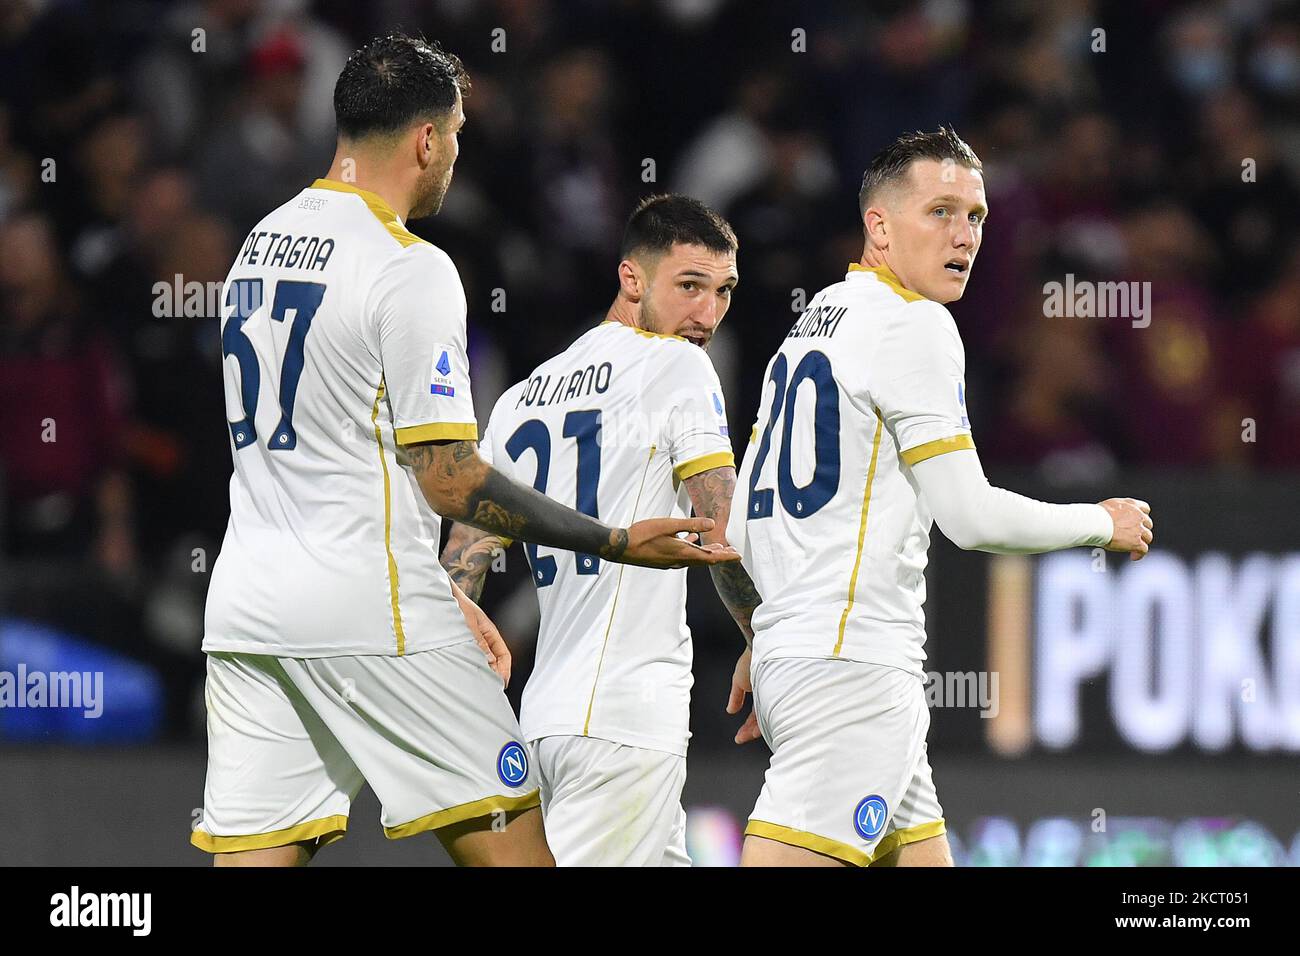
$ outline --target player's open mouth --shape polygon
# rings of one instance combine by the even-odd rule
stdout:
[[[682,337],[699,347],[703,348],[707,345],[708,339],[702,335],[685,333]]]
[[[944,267],[955,274],[962,275],[967,271],[969,263],[963,259],[948,260]]]

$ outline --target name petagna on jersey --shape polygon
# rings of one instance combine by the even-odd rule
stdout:
[[[265,267],[280,267],[319,271],[324,270],[334,250],[335,244],[333,238],[302,235],[296,237],[290,234],[264,231],[255,231],[248,235],[237,260],[237,265],[261,265]]]

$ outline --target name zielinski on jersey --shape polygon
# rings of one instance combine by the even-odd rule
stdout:
[[[266,267],[298,268],[311,271],[324,271],[335,248],[334,239],[303,235],[295,237],[289,234],[263,231],[249,233],[237,260],[237,265],[260,265]],[[267,240],[265,247],[261,245],[263,239]]]
[[[847,311],[846,306],[814,306],[803,312],[786,337],[829,337],[834,335],[842,318]]]
[[[542,407],[578,397],[586,397],[594,392],[601,395],[609,389],[612,373],[612,363],[605,362],[598,366],[591,365],[555,376],[548,374],[544,376],[536,375],[530,378],[515,406],[533,406]]]

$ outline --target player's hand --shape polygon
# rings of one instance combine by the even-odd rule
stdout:
[[[469,598],[453,583],[453,591],[470,631],[486,658],[491,668],[503,680],[503,686],[508,686],[510,677],[512,660],[510,650],[494,624],[476,603]]]
[[[1146,554],[1153,539],[1153,522],[1150,516],[1150,505],[1144,501],[1130,498],[1113,498],[1100,502],[1113,519],[1114,531],[1111,541],[1106,546],[1106,550],[1130,553],[1132,560],[1138,560]]]
[[[750,673],[751,649],[747,647],[738,660],[733,675],[730,694],[726,710],[728,714],[738,714],[744,706],[746,695],[752,692]],[[741,745],[760,738],[762,734],[759,730],[755,713],[751,707],[751,712],[736,734],[734,739],[736,744]]]
[[[740,555],[733,547],[715,544],[704,546],[697,543],[701,533],[713,530],[714,524],[712,518],[661,518],[639,521],[626,529],[627,543],[620,556],[613,558],[621,563],[660,569],[667,569],[716,564],[740,560]],[[685,538],[676,537],[681,532],[688,532]]]

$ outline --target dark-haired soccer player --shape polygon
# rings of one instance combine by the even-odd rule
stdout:
[[[1079,546],[1100,546],[1142,557],[1153,538],[1148,505],[1132,499],[1064,505],[1042,503],[988,485],[973,443],[965,403],[963,346],[946,304],[962,296],[980,243],[987,210],[980,161],[953,131],[906,134],[875,157],[864,176],[859,200],[865,235],[864,253],[842,280],[815,295],[768,366],[758,422],[739,477],[741,493],[727,531],[765,600],[753,616],[752,690],[759,726],[774,755],[748,826],[741,865],[952,865],[927,755],[928,716],[922,687],[924,571],[932,521],[960,548],[1027,554]]]
[[[500,470],[605,521],[629,522],[646,513],[695,514],[716,519],[720,542],[736,479],[721,387],[705,350],[728,310],[737,279],[735,234],[727,223],[695,199],[669,194],[642,200],[627,223],[618,269],[619,291],[604,321],[507,391],[496,404],[484,436],[484,452]],[[680,796],[685,781],[692,657],[691,634],[685,623],[686,572],[656,573],[610,565],[594,555],[528,547],[527,552],[542,614],[535,667],[522,697],[521,726],[536,760],[548,841],[559,865],[689,866]],[[493,551],[509,541],[456,523],[442,558],[452,577],[471,596],[479,595]],[[715,585],[745,635],[758,596],[744,571],[736,564],[713,567]]]
[[[449,256],[407,230],[406,220],[437,212],[452,178],[467,80],[458,58],[417,39],[393,35],[353,53],[335,86],[339,147],[329,174],[271,213],[250,232],[228,277],[222,331],[227,408],[234,461],[230,523],[209,591],[203,649],[209,654],[207,686],[209,757],[203,816],[191,840],[226,864],[287,864],[306,861],[315,848],[344,835],[352,798],[367,781],[382,802],[385,832],[394,839],[434,829],[457,863],[549,864],[535,785],[516,720],[470,626],[502,646],[489,621],[456,590],[438,563],[439,513],[496,533],[622,562],[662,568],[735,559],[720,548],[704,550],[674,535],[711,529],[709,520],[658,520],[615,529],[502,476],[478,457],[466,353],[466,300]]]

